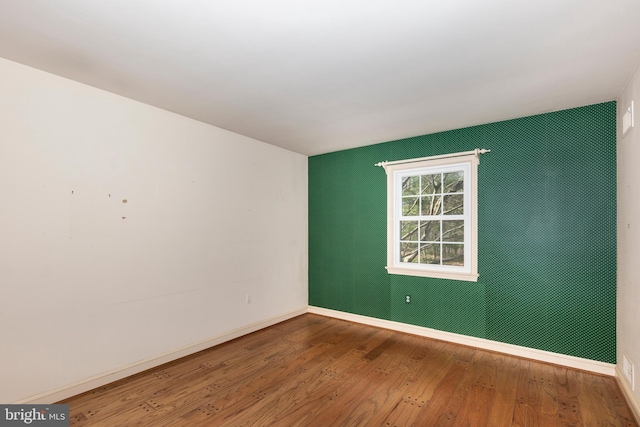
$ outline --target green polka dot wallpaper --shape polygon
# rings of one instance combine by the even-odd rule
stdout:
[[[411,324],[615,364],[616,230],[616,103],[599,104],[373,145],[309,158],[309,305]],[[384,170],[374,163],[472,150],[476,148],[491,149],[490,153],[481,156],[478,172],[478,271],[480,275],[477,283],[394,275],[386,273],[386,178]],[[405,295],[412,295],[410,304],[405,303]]]

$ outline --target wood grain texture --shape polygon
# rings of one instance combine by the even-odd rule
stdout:
[[[442,426],[549,427],[604,426],[639,427],[613,378],[439,341],[310,314],[301,316],[61,402],[69,404],[72,426],[308,426]]]

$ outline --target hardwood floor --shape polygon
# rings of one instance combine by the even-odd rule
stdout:
[[[638,427],[614,379],[584,372],[315,315],[307,314],[61,402],[69,404],[72,426],[399,426],[603,426]]]

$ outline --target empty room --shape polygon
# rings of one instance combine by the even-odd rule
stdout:
[[[0,0],[0,406],[1,425],[26,425],[28,415],[60,408],[63,425],[90,426],[335,426],[639,426],[640,384],[634,372],[640,361],[640,280],[633,268],[640,256],[640,125],[640,0],[515,2],[506,0],[433,2],[402,1],[156,1]]]

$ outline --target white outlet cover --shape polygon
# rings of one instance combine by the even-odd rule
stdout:
[[[623,136],[632,128],[634,127],[634,104],[632,100],[631,103],[624,113],[622,119],[622,128]]]
[[[632,391],[635,391],[634,366],[632,362],[630,360],[626,355],[627,354],[623,354],[623,361],[622,359],[623,364],[622,369],[623,367],[623,374],[629,383],[631,387]]]

